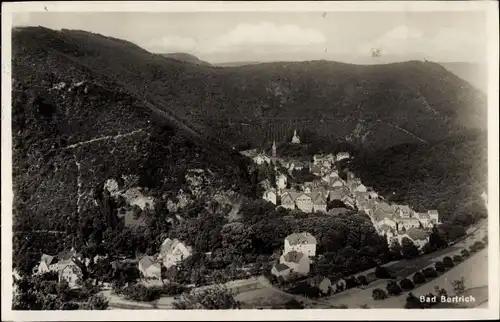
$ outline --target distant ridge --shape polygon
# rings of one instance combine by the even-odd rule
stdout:
[[[161,53],[163,54],[159,54],[164,57],[169,58],[180,61],[191,63],[196,65],[205,66],[211,66],[213,65],[208,62],[204,61],[193,55],[186,53]]]

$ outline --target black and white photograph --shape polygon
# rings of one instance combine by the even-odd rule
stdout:
[[[311,318],[382,319],[446,318],[491,319],[499,317],[498,108],[498,4],[492,1],[427,2],[417,1],[280,2],[276,1],[122,2],[45,2],[2,3],[2,320],[92,320],[95,313],[110,320],[186,318],[201,319],[307,319]],[[365,309],[378,309],[372,316]]]

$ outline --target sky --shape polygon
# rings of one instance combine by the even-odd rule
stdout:
[[[416,12],[330,12],[136,12],[38,12],[13,14],[13,26],[43,26],[53,29],[79,29],[128,40],[152,52],[159,53],[183,52],[195,55],[200,59],[213,63],[232,62],[253,62],[324,59],[356,63],[375,63],[424,59],[439,62],[486,62],[487,31],[485,13],[480,11]],[[380,57],[372,57],[373,49],[380,49]]]

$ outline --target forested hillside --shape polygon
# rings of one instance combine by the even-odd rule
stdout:
[[[323,61],[261,64],[226,68],[198,65],[150,53],[129,42],[86,32],[29,27],[13,30],[13,79],[12,112],[14,203],[14,264],[27,271],[42,252],[54,253],[72,245],[91,256],[96,253],[135,256],[134,252],[152,253],[157,250],[162,239],[171,233],[190,242],[198,251],[215,251],[227,266],[237,257],[254,259],[260,255],[271,256],[286,233],[300,229],[316,229],[324,238],[322,248],[327,252],[341,252],[332,243],[346,245],[347,239],[368,241],[352,247],[358,252],[373,244],[368,261],[373,262],[384,247],[371,230],[352,232],[353,236],[343,234],[369,221],[361,215],[349,224],[348,217],[329,220],[313,217],[301,220],[259,204],[258,182],[266,176],[255,170],[249,175],[249,160],[239,155],[237,148],[269,147],[274,138],[278,143],[278,155],[294,155],[311,159],[314,153],[347,150],[355,155],[350,165],[366,185],[370,185],[386,197],[421,210],[439,208],[445,221],[464,227],[486,214],[480,196],[486,186],[486,96],[438,64],[415,61],[397,64],[362,66]],[[121,190],[133,189],[141,201],[153,199],[154,207],[132,205],[122,198],[115,199],[103,188],[108,179],[114,179]],[[239,223],[229,216],[231,206],[242,196],[247,197]],[[189,170],[201,169],[203,184],[195,187]],[[303,144],[287,145],[295,128]],[[130,214],[129,221],[141,227],[125,226],[119,216]],[[313,225],[341,227],[327,233]],[[197,199],[194,207],[184,199]],[[231,246],[236,238],[239,249]],[[207,200],[218,200],[215,206]]]

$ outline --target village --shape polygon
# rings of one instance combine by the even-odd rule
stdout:
[[[342,179],[336,166],[339,161],[351,159],[351,154],[341,151],[336,154],[314,155],[310,162],[277,158],[276,143],[273,142],[271,157],[256,150],[241,152],[251,158],[257,165],[268,164],[274,165],[276,176],[275,188],[268,181],[260,183],[266,189],[262,198],[278,207],[310,213],[321,213],[327,216],[333,216],[352,211],[363,212],[369,217],[378,234],[386,238],[389,246],[395,241],[402,242],[403,238],[409,238],[420,250],[428,241],[431,228],[439,224],[439,214],[435,209],[424,213],[418,213],[406,205],[389,204],[371,188],[366,186],[350,171],[346,171],[346,180]],[[284,239],[283,252],[278,262],[273,265],[270,273],[278,279],[283,280],[298,276],[307,277],[316,256],[317,239],[308,232],[295,232]],[[163,282],[162,271],[178,264],[193,254],[193,248],[177,239],[165,238],[156,255],[145,255],[135,259],[125,259],[112,262],[113,270],[126,263],[136,265],[141,275],[145,280]],[[60,281],[64,280],[72,287],[77,287],[85,269],[92,262],[96,263],[102,256],[97,256],[92,259],[84,258],[73,248],[71,251],[53,255],[43,254],[33,273],[40,274],[47,272],[57,272]],[[292,174],[294,170],[308,169],[314,175],[318,177],[316,181],[305,182],[293,188],[289,187],[286,174],[279,171],[278,166],[288,170],[288,174]],[[324,293],[335,291],[336,283],[332,286],[331,281],[324,278],[320,281],[313,281]],[[300,139],[295,130],[291,143],[300,145]],[[115,195],[117,188],[107,181],[106,188]],[[340,202],[337,207],[327,210],[327,204],[334,201]]]

